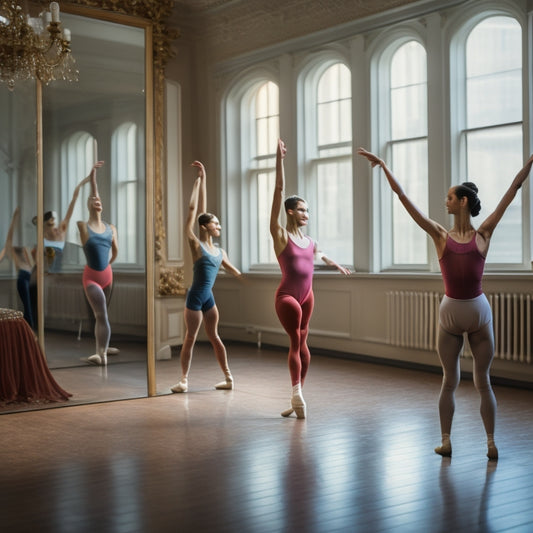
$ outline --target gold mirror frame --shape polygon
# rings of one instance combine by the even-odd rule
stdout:
[[[146,220],[154,220],[154,229],[146,232],[147,323],[147,372],[148,396],[156,396],[155,353],[155,269],[160,277],[162,272],[169,276],[162,267],[166,256],[163,200],[164,166],[164,93],[165,69],[168,59],[173,56],[172,43],[178,36],[178,31],[167,27],[166,22],[171,15],[174,2],[170,0],[137,0],[133,2],[126,0],[71,0],[67,2],[61,2],[60,6],[63,11],[77,15],[133,26],[141,27],[145,30],[146,56],[146,80],[152,80],[146,86]],[[38,133],[38,187],[39,209],[42,209],[43,192],[42,187],[42,142]],[[39,309],[42,304],[42,287],[38,293]],[[39,0],[39,4],[48,7],[49,1]],[[42,243],[42,235],[38,235],[38,243]],[[44,326],[40,323],[39,330],[44,330]],[[156,286],[162,287],[160,280]]]

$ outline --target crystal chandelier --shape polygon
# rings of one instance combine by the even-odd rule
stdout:
[[[46,84],[53,80],[77,81],[78,77],[75,61],[71,53],[70,45],[71,35],[68,29],[61,29],[58,2],[51,2],[49,10],[45,10],[37,17],[33,18],[24,12],[18,1],[14,0],[0,0],[0,82],[6,83],[9,89],[13,91],[16,81],[36,78]]]

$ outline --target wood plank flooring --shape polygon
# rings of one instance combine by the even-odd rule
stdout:
[[[158,397],[0,415],[0,528],[3,533],[57,533],[248,532],[252,533],[409,532],[533,532],[533,390],[495,386],[499,406],[496,439],[500,452],[499,462],[488,462],[477,394],[470,380],[460,383],[452,437],[453,457],[445,460],[432,451],[439,441],[437,406],[440,375],[316,355],[303,391],[308,405],[308,419],[282,418],[279,413],[288,406],[290,389],[285,352],[244,345],[227,345],[237,388],[231,392],[212,389],[221,376],[209,346],[200,345],[194,356],[188,394],[166,394],[179,375],[177,358],[158,362]],[[114,365],[108,367],[108,379],[127,379],[129,364]],[[70,369],[53,371],[61,386]]]

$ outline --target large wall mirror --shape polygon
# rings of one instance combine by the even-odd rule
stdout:
[[[72,395],[67,405],[144,396],[148,394],[151,362],[149,301],[153,299],[150,260],[152,227],[151,220],[153,159],[151,36],[149,23],[143,19],[62,4],[61,25],[71,31],[73,54],[79,74],[78,82],[53,81],[35,94],[35,83],[17,84],[13,92],[1,87],[0,116],[10,117],[9,128],[3,127],[0,139],[0,170],[4,194],[0,196],[2,223],[0,239],[6,238],[12,215],[16,215],[14,237],[20,250],[33,250],[36,261],[43,263],[36,281],[40,288],[39,304],[34,304],[34,329],[45,351],[47,364],[58,383]],[[98,243],[89,251],[83,247],[92,193],[91,185],[85,180],[96,161],[103,161],[96,174],[102,221],[115,230],[118,252],[112,264],[113,282],[104,289],[111,336],[106,367],[94,358],[102,331],[95,305],[84,288],[84,268],[90,261],[98,261]],[[12,262],[0,262],[2,292],[0,306],[21,309],[23,304],[15,288],[18,273]],[[36,146],[42,143],[42,180],[38,185]],[[35,135],[36,109],[42,113],[42,137]],[[42,235],[42,246],[36,247],[38,235]]]

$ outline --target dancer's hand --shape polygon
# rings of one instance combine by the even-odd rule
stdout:
[[[357,151],[358,154],[364,156],[371,164],[372,168],[376,167],[377,166],[382,166],[383,162],[379,157],[372,153],[360,147]]]
[[[278,139],[278,143],[277,154],[281,159],[284,159],[286,155],[287,151],[284,141],[280,139]]]
[[[205,177],[206,175],[205,168],[203,164],[200,161],[196,160],[192,163],[191,162],[191,166],[194,166],[198,168],[198,176],[201,177]]]

